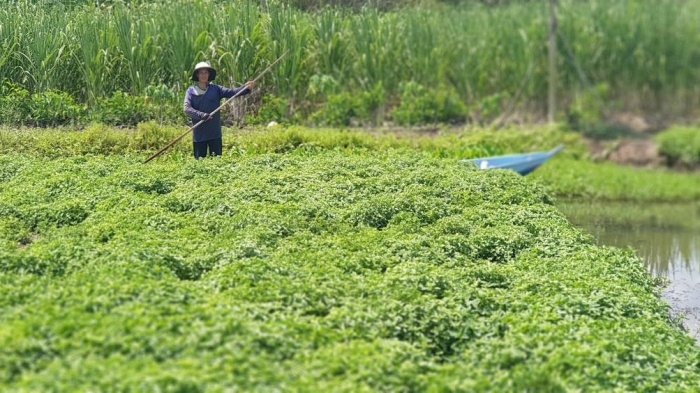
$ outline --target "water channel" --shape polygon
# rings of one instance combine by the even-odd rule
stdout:
[[[700,203],[688,204],[638,204],[619,202],[604,202],[560,201],[557,206],[573,224],[593,235],[600,244],[633,249],[638,256],[643,259],[651,274],[656,277],[668,279],[668,283],[662,294],[674,311],[685,315],[684,324],[690,333],[700,345]]]

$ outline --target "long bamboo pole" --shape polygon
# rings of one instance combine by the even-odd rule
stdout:
[[[158,151],[144,161],[144,164],[150,161],[160,155],[192,131],[207,120],[201,120],[198,122]],[[266,73],[278,62],[287,54],[288,50],[272,63],[255,78],[251,82],[255,82],[259,79]],[[219,111],[228,103],[232,100],[239,96],[246,89],[242,89],[232,97],[226,100],[225,102],[212,112],[209,115],[213,115]]]
[[[557,56],[556,33],[557,29],[556,8],[556,0],[549,0],[549,13],[548,36],[548,65],[549,69],[548,114],[548,119],[549,123],[554,123],[555,121],[557,103],[556,96],[557,74]]]

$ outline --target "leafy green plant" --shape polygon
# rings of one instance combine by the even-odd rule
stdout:
[[[638,388],[691,390],[700,377],[697,368],[698,346],[668,317],[668,305],[659,298],[657,283],[630,251],[597,246],[590,236],[573,227],[556,209],[542,187],[507,171],[482,171],[383,139],[381,147],[369,148],[371,137],[326,130],[288,130],[248,136],[267,149],[203,160],[166,157],[143,166],[142,154],[53,156],[7,152],[0,154],[0,358],[0,386],[4,390],[272,390],[337,391],[486,390],[634,390]],[[152,122],[114,136],[134,138],[133,132],[171,132]],[[498,134],[493,146],[500,148],[507,138]],[[289,146],[285,153],[270,152],[281,145]],[[69,146],[77,139],[60,139]]]
[[[8,80],[4,80],[0,88],[0,114],[3,122],[14,125],[23,124],[27,121],[31,112],[30,99],[31,95],[25,88]]]
[[[700,130],[697,128],[683,127],[675,127],[661,132],[653,138],[658,142],[659,154],[665,156],[671,165],[677,164],[691,167],[700,165]]]
[[[606,105],[609,105],[610,86],[605,83],[601,83],[576,95],[575,99],[566,110],[567,120],[570,127],[575,130],[581,131],[587,134],[591,134],[596,135],[600,134],[605,135],[607,126],[604,123],[605,114],[608,109]]]
[[[472,111],[476,121],[480,124],[485,124],[492,121],[502,113],[503,98],[504,98],[502,94],[496,93],[487,96],[481,99],[476,106],[476,108]]]
[[[80,105],[123,91],[142,96],[149,85],[185,86],[192,66],[203,59],[212,60],[222,81],[241,80],[262,69],[288,48],[290,53],[265,77],[264,85],[275,86],[275,94],[290,103],[290,108],[304,110],[310,80],[314,75],[331,77],[343,85],[333,94],[370,89],[381,83],[390,102],[395,102],[400,94],[400,84],[413,80],[427,86],[453,87],[459,99],[473,108],[495,92],[509,96],[522,88],[520,103],[537,111],[546,106],[547,72],[541,45],[546,35],[546,10],[531,1],[470,1],[397,8],[391,12],[380,12],[376,4],[351,12],[341,7],[342,0],[311,13],[282,2],[269,2],[268,12],[259,12],[259,2],[239,0],[227,3],[215,0],[138,1],[91,1],[11,2],[0,11],[0,24],[16,27],[0,31],[1,62],[0,77],[19,83],[33,94],[51,90],[69,92]],[[687,86],[698,85],[698,75],[688,65],[694,58],[693,48],[698,47],[697,27],[698,3],[667,0],[607,0],[596,2],[565,1],[558,9],[561,36],[566,38],[577,67],[559,67],[561,102],[585,101],[578,93],[582,72],[595,82],[609,86],[609,102],[624,103],[634,112],[664,105],[669,112],[691,115],[694,104],[687,105]],[[583,121],[594,112],[585,102],[578,102],[570,111],[572,124]],[[190,16],[202,7],[218,11],[207,21],[196,21]],[[562,55],[560,61],[572,60]]]
[[[352,93],[353,92],[334,93],[338,88],[337,82],[332,78],[324,76],[318,78],[312,77],[312,84],[309,88],[310,94],[318,99],[320,108],[310,115],[310,121],[317,125],[338,126],[348,126],[353,122],[362,123],[370,122],[374,124],[378,123],[378,109],[383,105],[385,98],[385,93],[381,83],[376,85],[370,90]]]
[[[28,121],[31,125],[42,127],[58,126],[68,124],[77,124],[85,122],[85,108],[74,103],[73,99],[67,92],[51,91],[40,93],[32,94],[30,104],[30,115]]]
[[[346,126],[350,125],[351,120],[355,118],[366,119],[368,115],[363,106],[360,98],[353,94],[349,93],[342,93],[340,94],[333,94],[329,96],[320,109],[313,113],[310,117],[310,121],[317,125],[336,126]]]
[[[148,119],[148,111],[144,97],[132,96],[123,92],[115,92],[111,97],[99,99],[94,114],[94,120],[108,125],[127,126],[134,126],[140,122]]]
[[[284,99],[268,94],[269,95],[262,95],[260,107],[257,109],[257,113],[251,114],[246,114],[246,118],[250,124],[267,124],[273,120],[279,124],[288,124],[289,122],[288,116],[289,106],[288,102]]]
[[[338,90],[340,89],[340,85],[336,79],[329,75],[312,75],[309,81],[308,92],[309,97],[314,98],[322,98],[333,94],[337,94]]]
[[[401,96],[399,105],[392,110],[391,115],[392,119],[399,124],[404,125],[412,125],[442,122],[457,122],[465,120],[466,107],[452,89],[442,86],[432,89],[424,87],[416,82],[410,81],[400,85]]]
[[[178,96],[174,89],[163,84],[158,85],[150,85],[146,87],[144,92],[145,96],[146,105],[155,109],[157,115],[157,119],[160,124],[164,124],[164,121],[172,122],[183,116],[180,106],[178,105]]]

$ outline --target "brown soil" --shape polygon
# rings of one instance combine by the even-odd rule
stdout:
[[[589,151],[594,159],[609,161],[619,164],[643,167],[655,167],[668,165],[664,157],[659,155],[657,144],[653,139],[652,135],[668,127],[670,120],[652,116],[642,116],[629,113],[616,113],[609,116],[607,122],[608,126],[615,131],[613,138],[599,138],[593,137],[588,140]],[[692,167],[675,166],[671,169],[682,170],[699,170],[700,166]]]
[[[589,150],[594,159],[611,161],[619,164],[639,166],[657,166],[663,163],[663,159],[659,156],[656,143],[652,140],[648,139],[622,139],[611,141],[605,141],[589,139]]]

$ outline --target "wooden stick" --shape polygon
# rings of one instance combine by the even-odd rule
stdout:
[[[168,144],[151,156],[144,161],[144,164],[150,161],[160,155],[197,127],[207,120],[201,120],[186,131],[170,142]],[[266,73],[289,52],[287,50],[276,60],[272,63],[255,78],[252,82],[255,82],[259,79]],[[228,103],[235,98],[241,94],[246,89],[242,89],[232,97],[226,100],[225,102],[212,112],[211,111],[210,116],[213,115],[219,111]]]

